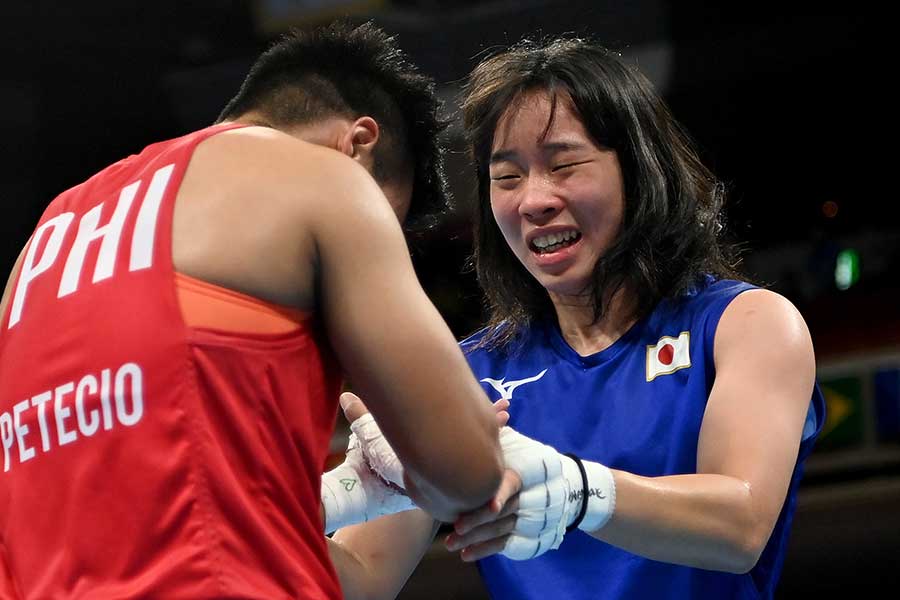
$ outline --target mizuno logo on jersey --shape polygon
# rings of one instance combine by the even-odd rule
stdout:
[[[506,382],[505,378],[498,380],[490,378],[481,379],[480,381],[488,383],[501,394],[501,399],[511,400],[513,391],[521,385],[534,382],[542,378],[548,369],[545,369],[535,376],[519,380],[514,380]]]
[[[656,344],[647,346],[646,365],[646,381],[649,382],[661,375],[666,375],[691,366],[690,353],[690,331],[683,331],[677,338],[662,336]]]

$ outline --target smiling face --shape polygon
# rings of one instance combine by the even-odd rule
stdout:
[[[532,276],[555,298],[588,294],[594,268],[599,259],[613,243],[620,230],[624,213],[623,179],[617,155],[614,151],[599,147],[586,130],[567,94],[559,92],[554,113],[552,109],[552,96],[544,90],[528,93],[507,109],[498,122],[493,139],[490,161],[490,200],[494,218],[508,245]]]

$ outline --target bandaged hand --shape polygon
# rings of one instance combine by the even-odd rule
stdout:
[[[370,413],[367,412],[350,423],[351,433],[351,440],[356,440],[361,449],[363,458],[370,469],[382,478],[401,489],[404,487],[403,474],[403,466],[390,445],[383,435],[378,425]]]
[[[352,393],[346,392],[341,395],[341,404],[347,418],[350,422],[351,440],[357,439],[366,463],[371,469],[383,479],[401,489],[404,487],[403,467],[399,459],[382,433],[378,425],[360,398]],[[508,420],[509,416],[505,409],[509,406],[509,400],[500,400],[493,404],[498,424],[501,428]]]
[[[389,483],[370,468],[364,457],[360,441],[355,434],[351,434],[345,460],[342,464],[322,475],[321,498],[325,514],[325,533],[327,534],[349,525],[365,522],[381,516],[392,514],[417,508],[411,499],[399,488]]]
[[[615,507],[615,487],[611,472],[604,465],[580,460],[585,470],[584,477],[577,459],[561,454],[554,449],[505,427],[499,433],[507,470],[497,494],[490,504],[459,518],[445,544],[451,550],[462,550],[462,559],[468,561],[477,560],[498,552],[514,560],[524,560],[536,557],[560,546],[567,531],[577,527],[587,531],[599,530],[608,520]],[[588,489],[588,504],[584,504],[584,488]]]
[[[322,476],[321,497],[325,513],[326,533],[330,533],[342,527],[367,521],[379,517],[416,508],[415,504],[404,492],[403,466],[361,399],[353,393],[346,392],[341,395],[340,402],[351,429],[345,462]],[[501,400],[494,404],[498,425],[502,427],[508,420],[508,400]]]

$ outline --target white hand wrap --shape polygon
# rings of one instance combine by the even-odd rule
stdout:
[[[549,550],[558,548],[561,542],[557,543],[559,539],[557,532],[548,532],[536,537],[530,537],[514,533],[510,534],[507,538],[501,553],[504,556],[513,560],[528,560],[537,557]]]
[[[522,489],[519,495],[519,506],[516,523],[501,554],[515,560],[524,560],[536,557],[548,550],[558,548],[562,541],[569,518],[571,504],[567,501],[569,493],[567,482],[563,475],[563,456],[551,447],[524,436],[507,427],[503,427],[500,432],[500,441],[504,456],[506,467],[516,472],[522,480]]]
[[[583,465],[587,479],[588,495],[586,512],[578,528],[586,532],[594,532],[605,526],[615,511],[616,495],[615,481],[610,469],[600,463],[582,460]]]
[[[325,533],[327,534],[346,526],[367,521],[382,516],[416,508],[415,504],[401,491],[390,486],[378,475],[372,471],[366,463],[360,443],[354,434],[351,434],[345,461],[340,465],[322,476],[321,498],[325,514]]]
[[[582,507],[585,481],[575,460],[561,454],[551,447],[520,434],[505,426],[499,434],[507,468],[517,471],[522,480],[516,523],[501,554],[515,560],[524,560],[532,558],[559,547],[569,526],[573,524]],[[578,528],[590,532],[601,528],[611,516],[615,506],[615,484],[610,470],[597,462],[582,461],[587,476],[588,502],[585,513]]]
[[[404,488],[403,473],[403,467],[390,445],[383,435],[379,427],[370,413],[366,413],[350,424],[351,431],[359,440],[365,461],[373,471],[386,480],[401,488]]]

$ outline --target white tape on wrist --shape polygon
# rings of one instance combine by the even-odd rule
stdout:
[[[528,560],[560,546],[568,528],[573,527],[584,507],[584,514],[577,526],[583,531],[594,532],[607,523],[615,508],[615,484],[611,471],[600,463],[580,460],[585,472],[584,477],[575,459],[560,453],[553,448],[516,432],[507,426],[500,430],[500,440],[506,467],[517,472],[522,480],[516,523],[500,554],[515,560]]]
[[[587,500],[587,509],[584,517],[578,528],[586,532],[593,532],[599,530],[607,523],[614,513],[616,501],[616,490],[614,477],[610,469],[599,463],[582,460],[587,476],[588,495]]]
[[[567,456],[562,456],[562,473],[566,483],[567,518],[565,525],[567,527],[573,523],[581,508],[583,488],[583,482],[580,470],[574,460]]]

